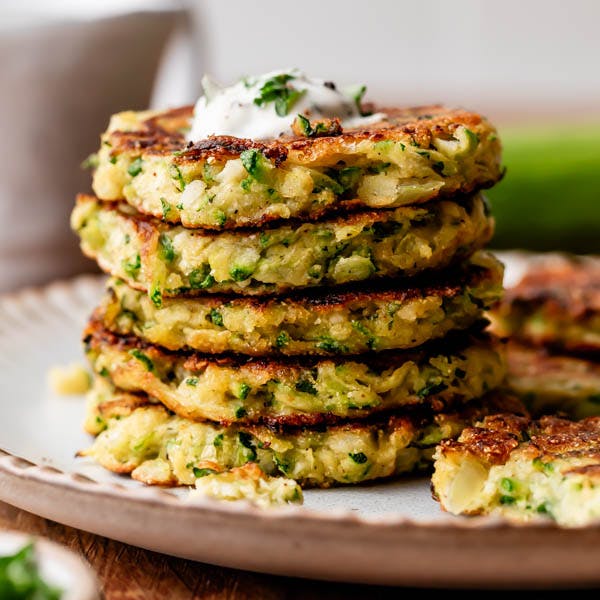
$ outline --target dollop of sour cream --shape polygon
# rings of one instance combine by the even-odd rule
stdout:
[[[332,82],[308,77],[297,69],[271,72],[260,76],[246,78],[229,87],[222,87],[207,77],[202,80],[204,95],[200,97],[195,106],[193,122],[188,135],[188,141],[199,141],[211,135],[228,135],[242,138],[259,139],[274,138],[292,134],[291,126],[299,113],[312,121],[324,118],[339,118],[344,129],[364,127],[380,121],[386,116],[382,113],[367,115],[361,112],[361,100],[366,88],[362,86],[341,90]]]

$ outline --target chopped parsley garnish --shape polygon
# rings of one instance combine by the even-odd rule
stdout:
[[[339,135],[342,131],[340,122],[336,119],[329,119],[321,121],[316,121],[314,127],[311,123],[308,118],[298,113],[293,128],[296,133],[310,138],[322,136],[328,136]]]
[[[159,253],[162,259],[168,262],[172,262],[176,255],[172,242],[171,238],[165,233],[161,233],[159,237]]]
[[[516,484],[515,483],[512,479],[506,477],[501,480],[500,484],[503,490],[510,493],[510,492],[514,492],[516,488]]]
[[[150,298],[154,305],[158,308],[162,308],[162,291],[159,285],[154,285],[150,292]]]
[[[214,214],[215,221],[216,221],[219,226],[222,226],[226,224],[227,218],[226,213],[221,210],[216,210]]]
[[[186,188],[186,183],[183,177],[182,173],[180,169],[177,165],[173,164],[170,167],[170,174],[171,178],[177,181],[179,185],[178,190],[182,192]]]
[[[129,166],[127,170],[128,174],[132,177],[134,177],[138,175],[138,174],[142,172],[142,168],[143,162],[140,156],[134,160],[132,162]]]
[[[210,287],[214,284],[214,277],[210,273],[210,266],[207,264],[201,268],[195,269],[189,273],[188,277],[191,289],[204,289]]]
[[[126,274],[132,278],[137,279],[138,274],[141,267],[141,257],[137,253],[133,260],[128,261],[124,260],[122,263],[122,267]]]
[[[437,173],[440,175],[443,175],[444,167],[445,166],[443,161],[439,161],[432,164],[432,169]]]
[[[245,150],[240,154],[240,158],[243,166],[250,175],[255,176],[258,170],[257,164],[259,159],[259,151],[252,149],[248,149],[250,150]]]
[[[355,105],[358,111],[361,116],[368,116],[372,114],[372,113],[363,110],[362,105],[362,100],[367,90],[367,86],[363,85],[350,89],[349,94]]]
[[[0,597],[13,600],[59,600],[63,595],[62,591],[47,584],[41,577],[36,559],[33,543],[29,543],[14,554],[0,557]]]
[[[479,144],[479,136],[474,132],[467,128],[466,129],[465,127],[464,132],[468,140],[470,146],[472,146],[475,150]]]
[[[185,382],[188,386],[195,387],[196,387],[199,381],[200,380],[196,377],[190,377],[186,379]]]
[[[296,78],[292,75],[284,73],[273,77],[267,80],[262,86],[259,91],[259,95],[254,100],[254,104],[261,107],[269,103],[274,102],[277,115],[283,117],[287,115],[297,100],[305,94],[305,90],[296,90],[289,82]]]
[[[209,320],[215,325],[221,327],[223,326],[223,319],[222,315],[220,311],[214,308],[212,308],[208,316]]]
[[[371,335],[370,331],[359,321],[354,320],[350,323],[355,330],[364,335],[369,336]]]
[[[196,478],[199,478],[214,474],[218,472],[213,469],[207,468],[201,468],[193,467],[193,473]]]
[[[247,414],[247,413],[246,409],[242,407],[238,407],[235,412],[235,415],[236,419],[240,419],[244,418]]]
[[[555,468],[551,462],[544,462],[540,457],[535,457],[532,462],[534,467],[538,470],[548,473],[552,472]]]
[[[129,354],[135,358],[139,361],[145,366],[146,370],[150,372],[154,370],[154,365],[152,360],[144,353],[140,350],[136,348],[129,350]]]
[[[357,452],[359,453],[349,453],[350,458],[356,463],[359,464],[363,464],[367,462],[368,460],[367,456],[362,452]]]
[[[239,282],[243,281],[247,279],[251,276],[255,269],[252,267],[233,266],[229,273],[231,277],[234,281]]]
[[[224,435],[223,433],[219,433],[213,440],[213,446],[216,447],[221,447],[223,443]]]
[[[277,348],[281,348],[286,346],[289,343],[290,339],[289,335],[285,331],[281,331],[278,335],[275,342]]]
[[[266,247],[269,241],[271,236],[270,235],[263,232],[260,232],[259,237],[259,242],[262,248]]]
[[[247,399],[248,395],[251,390],[251,386],[246,383],[242,383],[239,387],[237,394],[237,398],[243,400]],[[244,413],[245,415],[245,410]]]
[[[435,384],[431,384],[427,385],[417,392],[417,396],[422,399],[441,392],[447,389],[448,386],[444,383],[439,383]]]
[[[313,395],[317,395],[318,391],[314,385],[310,381],[306,380],[301,380],[295,385],[296,390]]]
[[[337,180],[343,188],[343,191],[347,191],[353,189],[357,184],[360,177],[362,171],[360,167],[346,167],[337,172]]]
[[[501,495],[499,500],[501,504],[506,505],[514,504],[517,501],[514,497],[506,495]]]
[[[391,164],[390,162],[382,162],[382,163],[374,165],[372,165],[368,167],[368,171],[371,173],[378,174],[387,170]]]
[[[277,467],[283,474],[287,475],[289,472],[291,468],[291,464],[289,462],[285,461],[279,456],[276,454],[274,454],[273,459]]]
[[[245,432],[238,432],[238,438],[241,445],[250,451],[248,454],[248,460],[252,461],[256,459],[257,456],[255,447],[252,442],[252,436]]]
[[[168,215],[171,210],[171,207],[167,201],[162,197],[160,199],[163,216],[163,219],[166,220]]]
[[[249,149],[243,151],[240,155],[240,159],[244,168],[252,178],[259,182],[264,182],[269,164],[268,160],[257,150],[253,149]],[[248,190],[251,182],[247,184],[242,185],[243,189]]]
[[[318,348],[327,352],[336,353],[344,353],[348,351],[348,347],[344,345],[329,337],[324,336],[321,341],[317,344],[317,348]]]
[[[550,514],[550,511],[546,502],[545,502],[541,504],[536,508],[536,512],[540,514]]]
[[[213,168],[209,164],[205,162],[203,166],[203,178],[206,184],[214,184],[215,182],[213,171]]]

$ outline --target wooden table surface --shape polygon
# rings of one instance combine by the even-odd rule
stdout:
[[[83,556],[95,570],[101,582],[106,600],[211,599],[243,600],[256,599],[262,600],[327,598],[332,600],[354,598],[398,598],[405,590],[367,586],[329,583],[264,575],[213,566],[151,552],[58,524],[0,502],[0,529],[10,529],[43,536],[68,547]]]

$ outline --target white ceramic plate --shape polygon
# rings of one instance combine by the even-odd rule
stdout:
[[[345,581],[424,586],[523,586],[590,585],[600,583],[600,528],[568,530],[550,526],[517,527],[483,518],[465,519],[445,515],[431,498],[428,478],[411,478],[392,483],[305,492],[305,506],[262,511],[243,503],[225,503],[207,500],[188,503],[185,490],[168,490],[145,487],[127,478],[111,474],[86,459],[75,458],[75,453],[92,441],[81,430],[84,409],[82,397],[57,397],[45,385],[48,367],[83,360],[79,339],[85,320],[101,295],[102,279],[87,276],[36,290],[28,290],[0,299],[0,500],[62,523],[153,550],[215,564],[270,573]]]

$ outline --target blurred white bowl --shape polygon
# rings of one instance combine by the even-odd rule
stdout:
[[[47,584],[62,590],[61,600],[99,600],[101,596],[98,581],[93,571],[86,562],[73,552],[65,547],[45,539],[16,532],[0,532],[0,557],[14,554],[33,541],[40,575]]]

